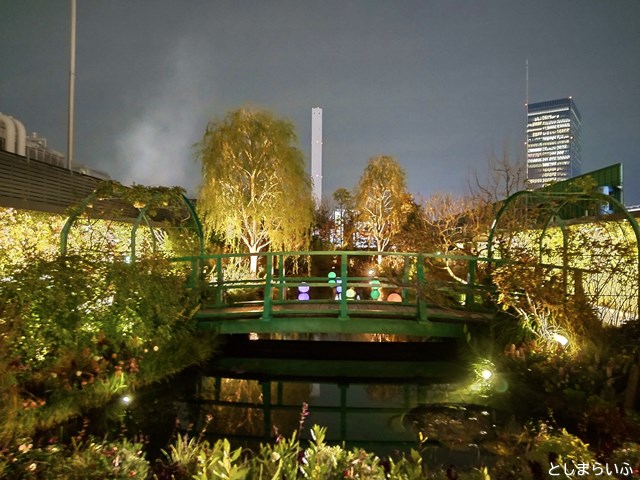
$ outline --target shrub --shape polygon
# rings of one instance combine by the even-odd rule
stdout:
[[[0,443],[15,436],[32,435],[36,430],[50,428],[87,409],[101,406],[114,395],[131,388],[156,381],[206,359],[214,349],[212,338],[199,332],[196,336],[191,318],[197,305],[195,293],[186,291],[182,274],[171,269],[168,261],[158,258],[143,259],[134,264],[112,263],[85,256],[35,261],[13,274],[0,291],[0,314],[3,320],[0,326],[0,371],[2,375],[0,404],[5,414],[0,420]]]
[[[4,465],[4,470],[0,470],[7,478],[14,478],[40,480],[101,480],[106,478],[115,480],[134,479],[145,479],[149,471],[149,465],[143,453],[141,444],[123,440],[108,442],[90,438],[83,442],[73,442],[70,446],[65,447],[55,444],[40,448],[34,448],[31,444],[25,443],[21,444],[17,451],[10,455],[6,455],[0,465]]]

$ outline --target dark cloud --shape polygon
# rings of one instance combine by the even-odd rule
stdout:
[[[76,106],[76,161],[104,170],[123,182],[182,185],[194,192],[200,178],[192,146],[201,137],[208,121],[246,103],[266,107],[296,123],[301,149],[309,156],[311,107],[324,107],[324,191],[328,197],[335,188],[355,186],[370,155],[394,154],[408,173],[410,189],[425,196],[437,191],[463,192],[471,171],[484,169],[489,153],[507,146],[512,157],[522,156],[525,118],[525,61],[529,59],[529,95],[531,102],[573,95],[583,117],[583,155],[585,171],[620,162],[624,163],[627,204],[639,204],[640,163],[637,158],[640,123],[640,100],[637,83],[640,73],[640,2],[586,0],[521,2],[508,0],[472,1],[276,1],[78,0]],[[48,138],[52,148],[65,151],[68,77],[69,2],[44,0],[0,0],[2,41],[0,49],[0,110],[22,120],[28,128]]]

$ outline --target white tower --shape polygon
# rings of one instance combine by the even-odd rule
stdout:
[[[316,106],[312,111],[311,156],[311,176],[313,184],[312,190],[313,198],[318,206],[322,200],[322,108]]]

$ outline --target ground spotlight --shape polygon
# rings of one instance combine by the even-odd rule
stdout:
[[[569,340],[563,335],[556,333],[555,332],[552,336],[553,340],[554,340],[562,346],[565,347],[569,342]]]

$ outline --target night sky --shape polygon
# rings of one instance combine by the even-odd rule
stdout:
[[[625,204],[640,204],[640,0],[521,1],[517,0],[276,1],[154,0],[77,0],[77,38],[75,140],[75,161],[102,170],[121,182],[185,187],[192,195],[196,190],[201,172],[192,147],[202,136],[208,122],[246,104],[266,108],[294,122],[306,160],[310,165],[311,107],[322,106],[324,119],[324,197],[340,187],[354,188],[370,156],[393,155],[406,170],[410,192],[425,197],[437,192],[465,194],[469,178],[485,172],[488,158],[506,149],[512,159],[523,159],[526,111],[525,62],[529,61],[529,101],[534,102],[572,96],[583,117],[583,173],[619,162],[625,166]],[[69,52],[69,0],[0,0],[0,111],[21,120],[28,130],[47,138],[51,148],[66,153]]]

